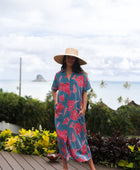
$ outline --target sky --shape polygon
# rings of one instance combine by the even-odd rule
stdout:
[[[41,74],[46,80],[53,80],[55,73],[60,70],[61,66],[54,61],[53,56],[60,54],[64,54],[66,48],[74,48],[78,49],[80,57],[87,61],[88,64],[82,67],[88,74],[90,80],[97,81],[103,80],[106,81],[140,81],[140,24],[139,20],[140,12],[140,0],[0,0],[0,80],[15,80],[19,79],[19,66],[20,56],[22,59],[22,80],[34,80],[37,74]]]

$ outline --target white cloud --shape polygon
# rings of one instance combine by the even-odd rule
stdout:
[[[53,61],[53,56],[60,53],[64,53],[66,47],[74,47],[79,49],[79,55],[83,57],[89,64],[83,68],[89,72],[90,77],[95,76],[92,78],[102,78],[115,79],[112,77],[116,76],[120,77],[126,74],[134,74],[138,77],[140,65],[139,53],[140,55],[140,36],[139,32],[140,28],[139,18],[140,12],[139,8],[140,2],[139,0],[114,0],[116,1],[108,0],[104,1],[104,0],[99,1],[93,0],[58,0],[42,0],[38,1],[30,0],[7,0],[1,1],[0,10],[0,61],[0,75],[5,74],[6,77],[13,77],[18,74],[17,71],[19,67],[19,57],[23,57],[23,66],[25,78],[31,77],[33,73],[41,72],[45,74],[49,72],[52,76],[61,67]]]
[[[132,65],[133,66],[132,62],[128,61],[128,59],[124,58],[126,59],[122,59],[124,60],[120,63],[119,67],[122,69],[127,70],[131,69]]]

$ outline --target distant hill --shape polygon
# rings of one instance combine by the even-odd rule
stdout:
[[[37,75],[35,80],[32,81],[34,82],[46,82],[46,81],[43,77],[43,76],[39,74]]]

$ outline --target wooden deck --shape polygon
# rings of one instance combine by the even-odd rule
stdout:
[[[60,157],[56,162],[52,163],[45,157],[34,156],[32,155],[28,155],[13,153],[2,151],[0,151],[0,170],[45,170],[63,170],[63,167],[62,160]],[[80,163],[73,160],[70,160],[68,165],[69,169],[70,170],[90,170],[87,163],[86,162]],[[96,170],[120,170],[118,169],[110,168],[106,168],[98,166],[96,166]]]

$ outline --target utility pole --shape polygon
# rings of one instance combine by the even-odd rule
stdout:
[[[19,96],[21,96],[21,75],[22,67],[21,69],[22,65],[22,58],[20,56],[20,71],[19,84]]]

